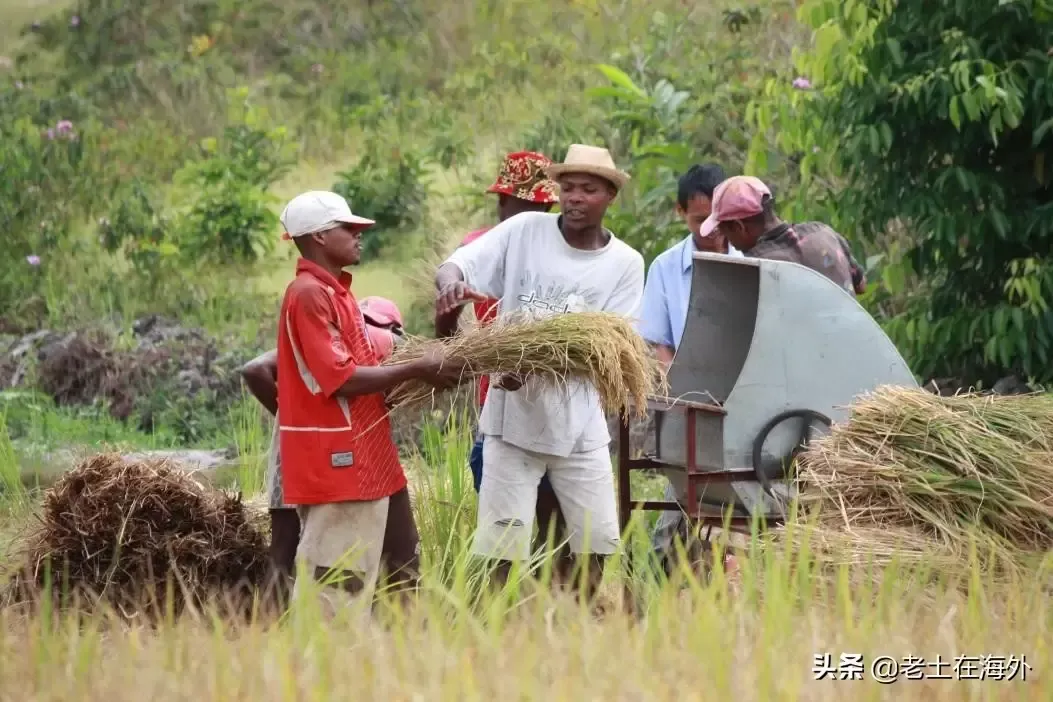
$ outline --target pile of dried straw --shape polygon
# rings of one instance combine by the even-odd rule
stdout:
[[[128,462],[118,455],[103,454],[87,459],[65,475],[47,492],[39,525],[27,536],[22,557],[25,566],[9,585],[8,598],[18,601],[37,599],[50,579],[54,598],[76,596],[82,604],[103,603],[125,613],[164,612],[169,605],[177,613],[207,602],[219,602],[245,611],[270,572],[264,535],[238,497],[206,490],[180,468],[163,463]]]
[[[796,538],[812,538],[812,549],[833,560],[854,562],[886,562],[893,559],[920,561],[946,569],[969,563],[970,547],[990,566],[1014,566],[1035,561],[1053,550],[1053,395],[940,397],[919,390],[882,388],[852,404],[849,421],[835,427],[830,435],[814,442],[800,458],[801,506],[818,520],[819,530],[810,537],[797,531]]]
[[[647,395],[657,393],[664,382],[660,367],[646,344],[624,317],[610,313],[588,312],[553,316],[540,319],[508,318],[486,326],[476,326],[450,339],[434,340],[412,338],[401,345],[386,363],[391,364],[403,363],[419,358],[436,345],[443,349],[452,362],[464,363],[464,380],[473,380],[486,375],[517,374],[523,377],[539,377],[558,384],[572,378],[588,380],[596,387],[606,411],[645,416]],[[409,382],[397,387],[388,397],[395,407],[418,406],[432,401],[434,389],[423,382]]]

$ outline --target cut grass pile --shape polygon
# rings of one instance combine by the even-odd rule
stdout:
[[[20,551],[11,559],[18,565],[5,593],[8,604],[31,603],[44,591],[67,600],[56,604],[108,605],[127,615],[152,614],[198,609],[220,597],[237,609],[252,611],[254,597],[267,581],[270,569],[264,534],[239,497],[206,489],[179,467],[163,462],[131,462],[115,454],[102,454],[87,459],[67,473],[45,494],[41,518],[25,536]]]
[[[647,397],[655,393],[663,383],[660,367],[646,344],[624,316],[600,312],[584,312],[533,319],[522,316],[509,317],[485,326],[477,326],[448,339],[439,340],[411,338],[397,348],[386,364],[406,363],[420,358],[433,348],[440,348],[451,363],[464,363],[464,381],[476,380],[483,376],[509,374],[519,376],[529,383],[522,391],[530,392],[529,378],[570,389],[573,382],[585,381],[595,386],[605,411],[646,416]],[[426,405],[434,399],[435,388],[421,381],[411,381],[396,387],[389,396],[391,405],[398,409]]]
[[[849,420],[809,447],[800,460],[801,507],[819,523],[814,546],[836,560],[856,562],[866,559],[885,562],[894,557],[940,564],[945,569],[964,566],[973,556],[992,569],[1035,564],[1053,550],[1053,397],[1046,395],[1012,396],[967,395],[943,398],[920,390],[883,387],[853,403]]]

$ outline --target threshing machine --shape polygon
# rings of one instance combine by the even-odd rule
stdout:
[[[918,387],[915,378],[890,339],[851,294],[820,273],[796,263],[695,253],[690,303],[683,339],[669,370],[669,397],[652,397],[648,407],[654,414],[654,454],[639,458],[631,457],[628,422],[622,421],[618,455],[620,517],[624,530],[632,509],[681,510],[696,524],[721,526],[729,506],[732,510],[730,529],[747,530],[752,516],[759,512],[769,524],[781,522],[792,491],[792,460],[810,437],[847,418],[848,406],[856,396],[883,385]],[[679,501],[633,501],[629,488],[631,471],[654,469],[666,474],[674,487]]]

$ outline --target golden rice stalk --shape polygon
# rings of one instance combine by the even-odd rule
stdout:
[[[770,545],[789,555],[797,562],[808,567],[821,579],[837,579],[840,568],[847,568],[851,580],[866,578],[872,585],[888,572],[899,573],[892,577],[915,579],[920,586],[937,580],[956,582],[960,586],[967,585],[975,567],[999,582],[1011,582],[1014,577],[1031,577],[1042,569],[1041,559],[1006,546],[979,530],[972,532],[972,543],[949,543],[933,538],[919,529],[862,524],[848,528],[818,525],[812,526],[796,525],[776,528],[766,538]]]
[[[969,560],[950,546],[931,540],[924,535],[908,528],[890,528],[867,525],[843,529],[818,526],[811,529],[798,526],[792,528],[778,527],[771,536],[788,545],[793,552],[803,554],[806,550],[819,566],[836,567],[841,565],[858,566],[887,566],[896,563],[906,566],[930,565],[944,572],[957,570]]]
[[[970,539],[980,538],[991,549],[1005,553],[1012,551],[1040,553],[1053,549],[1053,401],[1044,396],[959,396],[947,399],[920,390],[883,387],[852,404],[849,421],[835,427],[829,435],[811,444],[800,460],[801,501],[826,526],[850,530],[868,526],[891,529],[909,528],[960,553]]]
[[[449,339],[411,338],[399,346],[385,365],[410,362],[421,357],[437,344],[452,363],[463,363],[465,382],[489,375],[516,374],[526,379],[533,377],[562,386],[573,380],[585,380],[596,387],[605,411],[646,416],[647,398],[664,389],[664,373],[648,346],[623,316],[600,312],[583,312],[536,319],[519,316],[499,320],[489,325],[471,328]],[[409,381],[394,389],[389,395],[389,404],[394,408],[414,407],[427,404],[433,399],[435,388],[421,381]]]

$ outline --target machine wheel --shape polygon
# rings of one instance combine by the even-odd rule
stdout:
[[[813,410],[789,410],[777,414],[764,425],[756,439],[753,446],[753,467],[759,482],[765,493],[774,498],[771,487],[771,481],[776,478],[787,478],[797,457],[807,444],[811,428],[818,425],[824,425],[829,429],[832,425],[832,420],[823,414]],[[783,471],[777,475],[769,475],[763,464],[763,450],[764,442],[775,428],[784,422],[793,419],[800,419],[800,431],[797,444],[788,455],[779,460]]]

